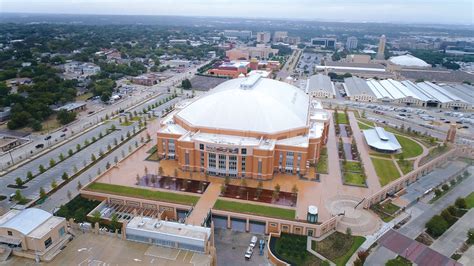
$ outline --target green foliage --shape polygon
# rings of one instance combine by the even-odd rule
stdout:
[[[182,88],[186,90],[188,90],[192,88],[192,85],[189,79],[184,79],[181,84]]]
[[[455,202],[455,206],[458,208],[462,209],[466,209],[467,207],[467,203],[465,198],[460,198],[462,197],[458,198],[457,198]]]
[[[60,123],[60,124],[64,125],[68,124],[72,122],[76,119],[76,115],[78,115],[74,112],[69,112],[65,110],[60,110],[57,114],[57,119]]]
[[[92,91],[95,96],[100,96],[101,100],[104,102],[108,101],[112,95],[113,91],[116,86],[116,82],[111,79],[102,79],[100,80],[94,81],[90,86],[90,87]]]
[[[449,227],[449,225],[442,216],[438,215],[434,215],[426,224],[427,232],[434,237],[437,237],[443,234]]]
[[[74,218],[77,223],[86,221],[86,215],[96,207],[101,202],[93,200],[89,200],[78,196],[77,197],[68,202],[66,205],[61,205],[59,209],[56,213],[57,216],[65,217],[67,219]]]

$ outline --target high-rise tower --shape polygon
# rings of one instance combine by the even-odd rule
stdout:
[[[376,55],[376,59],[380,60],[384,60],[385,58],[385,51],[386,39],[385,35],[382,35],[379,40],[378,51]]]

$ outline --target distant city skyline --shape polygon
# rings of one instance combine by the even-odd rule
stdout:
[[[160,0],[156,1],[146,0],[68,0],[0,0],[0,12],[38,13],[84,14],[125,15],[166,15],[199,16],[240,17],[267,18],[308,19],[316,20],[350,22],[383,22],[406,23],[453,24],[474,24],[474,5],[472,0],[394,0],[390,1],[366,0],[295,0],[291,1],[277,0],[242,0],[238,1],[222,0],[179,0],[179,4],[172,0]]]

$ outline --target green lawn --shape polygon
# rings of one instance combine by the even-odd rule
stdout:
[[[116,195],[137,197],[152,200],[176,203],[188,205],[196,204],[199,199],[197,196],[185,195],[177,193],[160,191],[117,185],[101,183],[93,183],[85,189],[92,191],[107,193]]]
[[[402,160],[404,161],[397,160],[397,162],[399,166],[403,173],[404,174],[406,174],[410,172],[414,169],[414,161],[412,160]]]
[[[474,208],[474,192],[472,192],[464,199],[466,199],[467,207],[470,208]]]
[[[328,159],[327,155],[320,155],[320,158],[317,164],[316,169],[316,173],[328,174]]]
[[[326,265],[319,258],[313,255],[306,250],[307,236],[303,235],[299,235],[287,234],[283,233],[280,237],[275,239],[276,242],[274,252],[281,258],[292,265]]]
[[[343,173],[344,177],[344,183],[352,185],[363,186],[367,185],[366,184],[365,181],[365,177],[364,175],[360,173],[345,172]]]
[[[373,127],[367,125],[361,122],[358,122],[358,125],[361,130],[363,130],[373,128]]]
[[[339,112],[337,113],[339,124],[349,124],[348,119],[345,113],[343,112]]]
[[[423,149],[419,144],[412,140],[406,137],[397,135],[395,136],[402,147],[402,153],[405,158],[405,159],[413,157],[415,157],[422,154],[423,150]],[[399,154],[395,156],[397,156],[398,159],[400,156],[400,154]]]
[[[295,210],[260,205],[230,201],[222,200],[218,199],[215,204],[213,208],[219,210],[252,214],[270,217],[285,219],[293,220],[295,217]]]
[[[337,265],[346,265],[347,262],[354,253],[362,244],[365,240],[365,238],[361,236],[354,236],[343,234],[339,232],[335,232],[321,241],[313,241],[311,248],[333,262]]]
[[[375,169],[380,182],[381,186],[384,186],[394,180],[395,180],[400,177],[400,174],[397,169],[393,162],[394,161],[383,159],[382,159],[371,157],[371,159]]]
[[[361,173],[362,171],[361,165],[360,162],[352,161],[347,161],[343,162],[344,171],[355,172]]]

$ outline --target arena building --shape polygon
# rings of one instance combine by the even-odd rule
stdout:
[[[318,101],[312,99],[301,90],[289,84],[271,79],[264,78],[259,75],[253,75],[246,78],[238,78],[224,82],[203,96],[177,106],[175,110],[161,121],[157,145],[158,154],[163,158],[177,160],[179,166],[182,170],[205,172],[211,175],[226,176],[234,176],[263,179],[271,179],[274,173],[283,172],[298,174],[305,174],[310,162],[316,162],[319,158],[321,147],[326,141],[328,132],[329,116]]]

